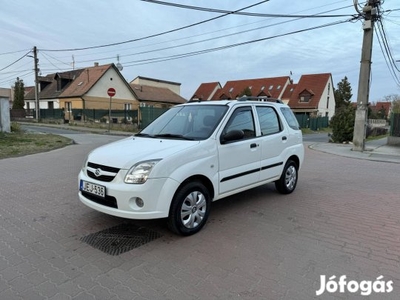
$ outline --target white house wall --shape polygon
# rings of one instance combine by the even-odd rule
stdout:
[[[86,95],[90,97],[108,98],[107,90],[110,88],[115,88],[116,92],[115,98],[133,101],[135,99],[131,91],[127,86],[125,79],[122,79],[118,73],[111,67],[99,80],[89,91]]]
[[[39,105],[40,109],[48,109],[49,107],[49,102],[53,102],[53,107],[54,109],[58,109],[60,108],[59,99],[39,99]],[[28,107],[27,103],[29,103],[29,109],[36,109],[36,102],[35,100],[31,100],[27,101],[27,99],[25,102],[24,109],[28,109]]]
[[[335,99],[333,89],[333,85],[332,78],[329,78],[331,79],[327,82],[323,92],[320,99],[318,108],[318,112],[320,116],[326,116],[326,113],[328,113],[328,117],[330,121],[335,112]],[[327,103],[328,101],[328,97],[329,99],[329,103]]]

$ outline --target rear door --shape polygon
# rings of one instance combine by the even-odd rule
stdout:
[[[260,105],[256,107],[257,116],[259,121],[261,138],[260,139],[261,146],[260,181],[269,180],[280,176],[284,163],[282,154],[287,147],[288,137],[287,129],[285,129],[281,121],[277,112],[273,106]]]
[[[232,114],[221,132],[221,136],[233,130],[240,130],[244,132],[244,136],[240,139],[227,142],[220,142],[218,146],[219,166],[219,188],[220,194],[228,193],[234,190],[246,187],[259,181],[260,165],[260,156],[261,154],[259,142],[256,137],[255,120],[251,105],[237,108]]]

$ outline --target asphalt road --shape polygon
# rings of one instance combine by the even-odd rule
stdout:
[[[80,203],[77,196],[77,175],[86,156],[93,148],[122,137],[68,131],[64,134],[74,139],[77,144],[50,152],[0,160],[0,299],[75,299],[153,299],[314,299],[323,275],[338,282],[340,276],[346,275],[346,281],[355,283],[381,281],[393,284],[393,291],[374,292],[371,288],[368,299],[398,299],[400,288],[400,204],[397,187],[400,180],[398,165],[343,157],[306,149],[305,163],[300,172],[298,186],[292,195],[277,194],[272,183],[213,203],[209,221],[200,233],[184,238],[173,234],[166,229],[165,220],[143,221],[131,221],[105,215],[90,209]],[[109,255],[87,243],[87,237],[120,225],[135,231],[138,227],[154,232],[157,238],[119,255]],[[317,299],[365,299],[360,289],[350,291],[346,288],[343,292],[326,291]],[[117,245],[125,236],[120,232],[115,241]]]

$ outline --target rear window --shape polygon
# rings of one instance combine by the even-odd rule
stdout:
[[[291,128],[295,130],[299,130],[300,128],[299,124],[295,116],[290,108],[286,107],[281,107],[281,111],[288,124]]]

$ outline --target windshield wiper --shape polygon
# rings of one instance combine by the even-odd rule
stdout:
[[[186,137],[182,135],[178,134],[164,133],[166,134],[158,134],[151,137],[162,138],[174,138],[188,140],[195,140],[192,138]]]

